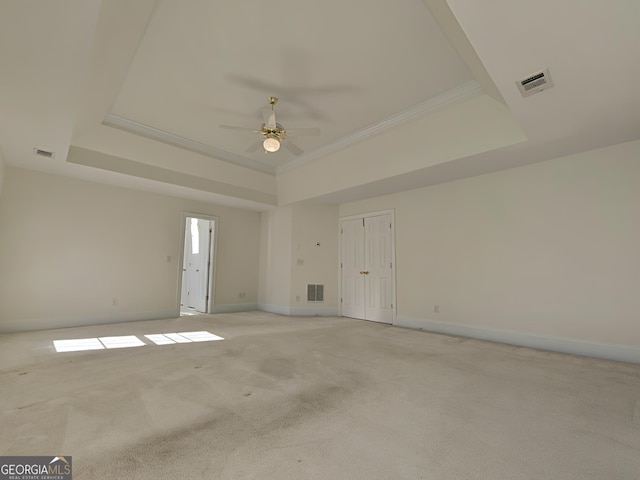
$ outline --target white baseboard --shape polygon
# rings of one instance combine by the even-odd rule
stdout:
[[[163,319],[168,318],[175,318],[179,317],[179,309],[171,309],[173,310],[146,312],[121,312],[117,313],[88,316],[69,316],[54,318],[44,318],[28,319],[8,320],[0,321],[0,333],[11,333],[27,331],[44,330],[76,327],[117,323]]]
[[[258,310],[282,315],[290,315],[290,307],[288,306],[273,305],[260,303],[258,305]]]
[[[299,307],[283,306],[264,304],[258,304],[258,310],[288,316],[338,316],[338,308],[336,307],[317,306],[305,307]]]
[[[290,315],[295,316],[339,316],[338,307],[315,306],[310,307],[290,307]]]
[[[559,352],[632,363],[640,363],[640,347],[628,345],[610,344],[570,338],[550,336],[464,324],[445,322],[427,319],[398,316],[394,325],[396,326],[478,339]]]
[[[257,303],[243,303],[241,304],[228,304],[214,305],[212,313],[230,313],[239,312],[254,311],[258,309]]]

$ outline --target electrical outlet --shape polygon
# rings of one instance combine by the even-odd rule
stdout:
[[[440,308],[439,305],[434,305],[434,313],[438,313],[440,312]]]
[[[118,303],[118,299],[117,298],[113,298],[112,301],[112,306],[117,306]]]
[[[300,300],[300,296],[298,295],[296,295],[296,302],[299,302]]]

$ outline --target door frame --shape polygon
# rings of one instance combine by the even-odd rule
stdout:
[[[370,212],[339,217],[338,230],[338,277],[339,296],[340,300],[338,306],[338,313],[342,318],[342,270],[341,266],[342,258],[342,245],[341,234],[342,222],[356,219],[386,215],[391,215],[391,256],[393,264],[393,269],[391,277],[392,281],[392,325],[396,324],[397,311],[396,288],[396,276],[397,268],[395,238],[395,209],[389,209],[380,211]]]
[[[217,270],[216,265],[218,238],[218,232],[219,218],[215,216],[190,212],[182,212],[182,218],[180,230],[180,261],[178,267],[177,299],[176,300],[178,311],[180,313],[180,306],[182,291],[183,271],[184,253],[185,255],[186,222],[187,218],[196,218],[213,222],[213,226],[211,234],[209,255],[208,284],[206,291],[209,299],[206,303],[207,314],[211,314],[214,310],[214,297],[216,278],[215,280]]]

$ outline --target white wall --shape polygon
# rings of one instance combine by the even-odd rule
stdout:
[[[182,219],[183,211],[219,217],[215,302],[217,310],[255,308],[257,303],[260,219],[259,213],[174,198],[8,167],[0,207],[0,332],[177,316],[178,312],[178,284]],[[246,298],[239,299],[239,292],[246,292]]]
[[[338,315],[338,274],[339,245],[338,226],[338,206],[308,205],[298,204],[293,206],[293,237],[292,241],[291,298],[292,313],[302,315]],[[307,302],[307,284],[324,284],[324,301],[320,303]]]
[[[615,344],[640,347],[640,316],[640,142],[632,142],[496,173],[340,206],[340,216],[394,208],[396,213],[398,324],[409,326],[514,342],[537,339],[535,346],[550,346],[559,339],[574,339],[574,345]],[[440,313],[434,313],[434,305],[439,305]],[[639,349],[634,354],[640,362]]]
[[[274,313],[290,314],[291,265],[292,221],[293,212],[292,207],[281,207],[262,212],[261,219],[260,245],[259,298],[259,309]]]
[[[266,311],[288,315],[337,315],[338,311],[338,206],[306,205],[298,204],[293,206],[278,207],[262,213],[259,308]],[[306,302],[306,288],[309,283],[324,285],[324,302]]]
[[[5,173],[5,164],[1,148],[0,151],[0,195],[2,192],[4,179]]]

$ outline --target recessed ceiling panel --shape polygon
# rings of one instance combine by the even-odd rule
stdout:
[[[316,127],[322,130],[321,136],[296,138],[295,143],[307,153],[333,143],[354,132],[376,123],[453,89],[471,80],[471,75],[443,34],[421,0],[380,0],[304,2],[289,0],[257,1],[159,0],[149,26],[110,114],[222,150],[278,167],[296,158],[286,149],[267,155],[260,149],[252,153],[245,152],[259,138],[258,134],[220,129],[220,124],[259,129],[263,123],[262,111],[271,95],[280,98],[276,108],[278,122],[285,128]]]

